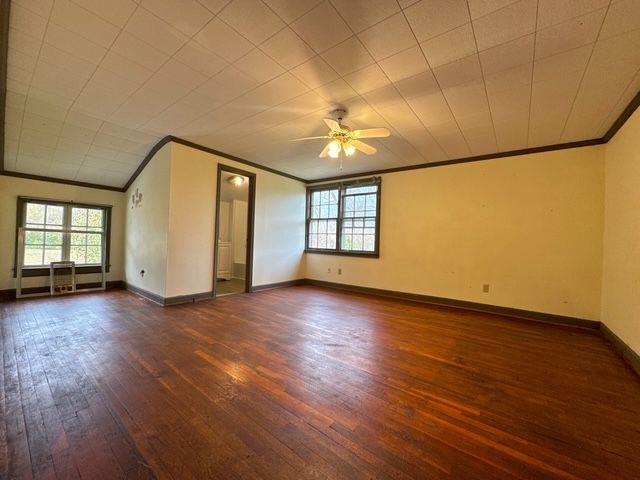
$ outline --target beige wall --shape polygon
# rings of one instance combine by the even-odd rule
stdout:
[[[306,277],[316,279],[449,298],[597,320],[600,314],[601,265],[599,260],[602,255],[604,159],[603,147],[589,147],[382,175],[380,259],[372,259],[314,254],[306,254]],[[490,284],[490,293],[483,293],[483,284]]]
[[[126,202],[125,251],[125,280],[129,284],[160,296],[164,297],[166,292],[167,257],[168,243],[171,159],[171,144],[166,144],[154,157],[130,187],[124,196]],[[142,200],[137,207],[132,208],[132,196],[137,190],[142,196]],[[140,274],[141,270],[145,271],[144,277]]]
[[[126,204],[124,195],[119,192],[110,191],[4,176],[0,176],[0,244],[2,248],[0,254],[0,290],[16,288],[12,273],[15,243],[17,196],[25,196],[57,200],[99,204],[104,205],[112,205],[111,242],[110,260],[111,268],[106,278],[110,281],[123,279],[124,256],[123,252],[124,222]],[[44,279],[25,279],[25,287],[43,283]],[[96,280],[95,276],[84,275],[77,280],[80,282]]]
[[[636,352],[640,355],[640,110],[638,109],[606,147],[605,219],[604,240],[602,302],[602,310],[601,319],[607,326]]]
[[[256,195],[254,237],[253,285],[256,286],[301,278],[301,266],[304,247],[305,187],[299,182],[182,145],[174,144],[171,168],[171,196],[166,297],[211,291],[212,287],[216,187],[218,162],[256,174]]]

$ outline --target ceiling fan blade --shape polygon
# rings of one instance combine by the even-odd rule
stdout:
[[[327,144],[324,148],[319,155],[320,158],[324,158],[328,156],[329,155],[329,151],[330,143],[327,143]]]
[[[376,153],[377,149],[365,143],[358,140],[354,140],[350,142],[355,148],[364,153],[368,155],[372,155]]]
[[[387,137],[390,135],[390,131],[385,128],[369,128],[371,129],[355,130],[350,134],[355,138],[378,138]]]
[[[333,119],[328,118],[324,118],[323,120],[332,131],[336,131],[340,132],[344,131],[340,124],[335,120]]]
[[[305,137],[301,138],[291,139],[288,141],[298,141],[314,139],[324,139],[331,138],[331,137],[324,135],[326,136],[321,136]]]

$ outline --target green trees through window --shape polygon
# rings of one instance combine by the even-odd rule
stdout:
[[[24,266],[48,266],[51,261],[72,260],[78,265],[98,265],[102,264],[103,246],[103,233],[106,227],[106,219],[105,208],[98,207],[78,206],[71,204],[61,204],[36,200],[26,200],[24,203],[22,224],[25,228]]]
[[[379,224],[380,180],[376,178],[351,184],[336,184],[309,188],[307,196],[307,229],[306,250],[326,253],[363,254],[373,255],[378,253]]]

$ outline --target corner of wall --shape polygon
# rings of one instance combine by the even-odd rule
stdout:
[[[171,144],[166,144],[152,157],[145,168],[126,191],[125,246],[125,282],[133,287],[164,298],[166,291],[166,271],[170,178]]]
[[[604,224],[603,241],[603,274],[601,304],[601,322],[631,350],[640,356],[640,263],[640,187],[640,109],[637,109],[606,145],[605,156]]]

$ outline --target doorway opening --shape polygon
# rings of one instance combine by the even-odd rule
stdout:
[[[216,207],[216,221],[213,290],[214,297],[251,291],[252,279],[254,205],[255,201],[255,174],[225,165],[218,164]]]

